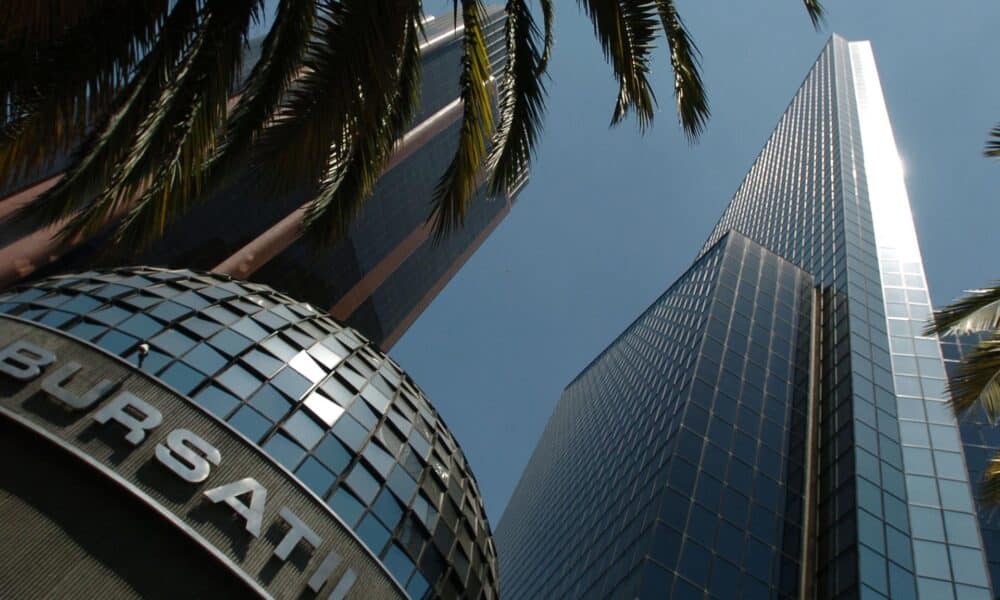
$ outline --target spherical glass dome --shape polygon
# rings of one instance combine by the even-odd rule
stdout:
[[[415,599],[431,596],[496,598],[497,594],[496,553],[478,488],[460,448],[424,395],[394,362],[354,330],[340,326],[324,313],[264,286],[210,274],[142,267],[90,272],[47,279],[0,295],[0,313],[46,325],[113,353],[175,389],[255,443],[327,503]]]

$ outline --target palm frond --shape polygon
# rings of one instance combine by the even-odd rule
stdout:
[[[987,505],[995,505],[1000,504],[1000,452],[991,458],[984,472],[982,481],[980,483],[978,494],[980,501]]]
[[[105,117],[79,149],[71,167],[57,183],[34,202],[25,205],[17,214],[18,218],[50,225],[60,221],[73,214],[84,204],[96,196],[105,192],[109,183],[131,151],[136,134],[173,80],[182,61],[190,46],[199,22],[198,0],[177,0],[158,35],[156,43],[145,55],[137,68],[137,73]]]
[[[710,114],[705,90],[699,71],[699,53],[676,10],[673,0],[656,0],[657,7],[666,36],[674,78],[674,90],[679,118],[686,135],[691,139],[697,137],[702,131]]]
[[[21,45],[34,44],[45,44],[61,36],[66,29],[72,28],[87,20],[110,3],[105,0],[5,0],[0,6],[0,39]],[[116,2],[112,4],[125,4],[126,2]]]
[[[368,25],[380,26],[381,36],[370,41],[366,52],[372,64],[359,66],[363,69],[378,69],[389,73],[391,80],[375,87],[359,80],[360,97],[354,106],[355,110],[340,136],[341,142],[331,150],[327,171],[320,183],[320,191],[307,207],[303,228],[308,240],[321,245],[335,242],[341,239],[365,202],[371,195],[395,144],[412,120],[418,103],[421,68],[420,59],[421,4],[399,0],[378,5],[368,0],[371,8],[382,8],[364,13],[372,20]]]
[[[941,335],[960,334],[1000,329],[1000,282],[989,288],[969,291],[966,296],[941,309],[935,311],[933,321],[925,327],[925,335],[936,334]]]
[[[819,29],[824,19],[825,15],[824,10],[819,0],[803,0],[806,9],[814,28]]]
[[[360,110],[359,88],[362,78],[362,63],[369,65],[369,47],[381,41],[381,31],[363,29],[386,0],[354,1],[322,3],[313,25],[317,34],[309,39],[301,64],[301,73],[282,99],[269,124],[261,134],[254,155],[255,169],[270,176],[268,183],[276,194],[304,185],[309,185],[326,178],[333,151],[343,143],[343,134],[351,115]],[[386,88],[386,74],[372,73],[368,82],[376,87]],[[391,70],[385,65],[379,65],[382,72]]]
[[[486,21],[485,10],[480,0],[461,0],[464,29],[462,69],[460,80],[460,94],[464,107],[457,151],[437,185],[432,202],[432,209],[429,220],[433,225],[435,239],[439,240],[463,223],[469,202],[480,182],[480,168],[486,156],[487,142],[493,130],[493,111],[489,89],[491,70],[485,38],[484,26]]]
[[[1000,157],[1000,125],[996,125],[990,132],[990,138],[987,143],[983,154],[988,157],[993,157],[995,158]]]
[[[92,213],[108,213],[101,203],[120,204],[141,193],[139,200],[130,206],[129,214],[117,228],[116,239],[120,245],[130,250],[144,247],[162,235],[167,225],[186,212],[192,201],[203,189],[203,167],[216,149],[230,94],[239,71],[249,28],[263,4],[263,0],[209,0],[204,7],[205,17],[197,38],[177,79],[162,97],[155,114],[142,127],[131,155],[101,200],[72,220],[66,230],[66,235],[91,234],[102,224],[99,219],[91,218]]]
[[[539,73],[544,73],[547,69],[548,64],[554,44],[554,21],[555,17],[553,0],[539,0],[542,13],[544,34],[544,42],[541,60],[538,69]],[[509,16],[510,12],[508,9],[507,13]]]
[[[950,379],[948,387],[951,394],[950,402],[956,415],[962,414],[977,403],[981,403],[991,420],[996,420],[1000,415],[1000,339],[992,338],[981,342],[959,365],[957,373]]]
[[[246,81],[239,100],[229,116],[226,125],[226,135],[218,152],[211,160],[206,177],[210,182],[209,188],[217,187],[228,174],[235,171],[234,166],[239,159],[249,156],[252,145],[258,140],[278,109],[284,96],[301,68],[302,60],[314,30],[316,15],[315,0],[286,0],[279,3],[275,20],[263,42],[260,57]]]
[[[0,41],[0,100],[0,133],[0,184],[22,178],[32,170],[46,167],[73,149],[111,106],[116,96],[127,84],[137,63],[150,47],[169,7],[169,0],[147,0],[127,3],[105,2],[102,8],[45,45],[33,41],[31,48],[11,40]],[[115,27],[105,26],[113,19]],[[93,34],[101,29],[102,35]]]
[[[487,163],[490,174],[489,188],[491,195],[498,196],[514,189],[526,171],[540,131],[544,107],[545,89],[541,80],[547,51],[539,52],[536,40],[538,31],[526,0],[508,0],[506,8],[505,32],[507,59],[501,78],[499,107],[500,119],[497,131],[493,138]]]
[[[634,110],[640,130],[645,130],[652,122],[656,106],[656,99],[648,78],[649,70],[649,59],[658,29],[655,15],[656,9],[654,2],[639,0],[578,0],[591,21],[605,57],[610,63],[620,87],[611,123],[616,124],[623,120],[629,112]]]

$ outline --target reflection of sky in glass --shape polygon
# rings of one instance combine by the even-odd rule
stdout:
[[[946,404],[944,368],[936,339],[920,336],[931,311],[922,262],[905,185],[903,167],[895,145],[870,43],[853,41],[849,45],[853,70],[865,172],[877,248],[893,365],[893,376],[899,420],[919,593],[922,598],[989,597],[989,585],[978,527],[973,534],[955,524],[945,532],[942,523],[968,523],[974,521],[974,511],[964,458],[961,452],[957,424]]]

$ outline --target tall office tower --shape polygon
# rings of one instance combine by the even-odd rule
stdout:
[[[235,178],[236,182],[173,224],[162,240],[145,253],[100,264],[128,263],[207,270],[264,283],[327,310],[332,316],[354,327],[385,350],[391,347],[510,211],[514,197],[488,199],[483,188],[473,197],[464,227],[436,245],[429,236],[428,217],[435,185],[445,170],[457,146],[462,110],[459,94],[463,29],[450,14],[426,22],[420,108],[410,130],[400,141],[371,197],[342,242],[320,250],[299,239],[302,209],[314,191],[309,185],[275,197],[252,169]],[[0,222],[0,288],[27,276],[33,278],[90,268],[108,236],[99,236],[73,248],[56,246],[51,231],[31,231]],[[504,13],[501,6],[490,6],[486,31],[493,71],[498,73],[505,61],[503,38]],[[0,219],[15,205],[29,200],[56,181],[52,173],[24,183],[18,191],[0,199]]]
[[[920,335],[931,308],[902,173],[870,45],[834,36],[823,50],[690,269],[566,388],[497,529],[502,594],[508,598],[637,596],[644,598],[989,598],[990,584],[957,425],[945,402],[945,373],[937,340]],[[934,520],[959,524],[941,535],[924,525]]]

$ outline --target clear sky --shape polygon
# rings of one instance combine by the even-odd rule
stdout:
[[[831,33],[872,42],[898,147],[907,171],[907,184],[932,296],[937,306],[1000,276],[1000,254],[992,250],[1000,219],[1000,164],[980,155],[988,131],[1000,118],[1000,79],[997,75],[996,23],[1000,23],[1000,3],[983,1],[826,0],[827,24],[814,32],[800,0],[678,0],[678,7],[704,56],[702,62],[713,114],[698,144],[688,145],[675,120],[668,56],[660,49],[653,74],[660,105],[654,128],[642,137],[632,122],[610,130],[608,124],[616,90],[586,18],[573,0],[556,0],[557,22],[545,131],[530,180],[508,217],[399,342],[391,354],[425,390],[459,440],[480,483],[494,529],[563,387],[689,265]],[[425,0],[428,15],[450,10],[451,0]]]

